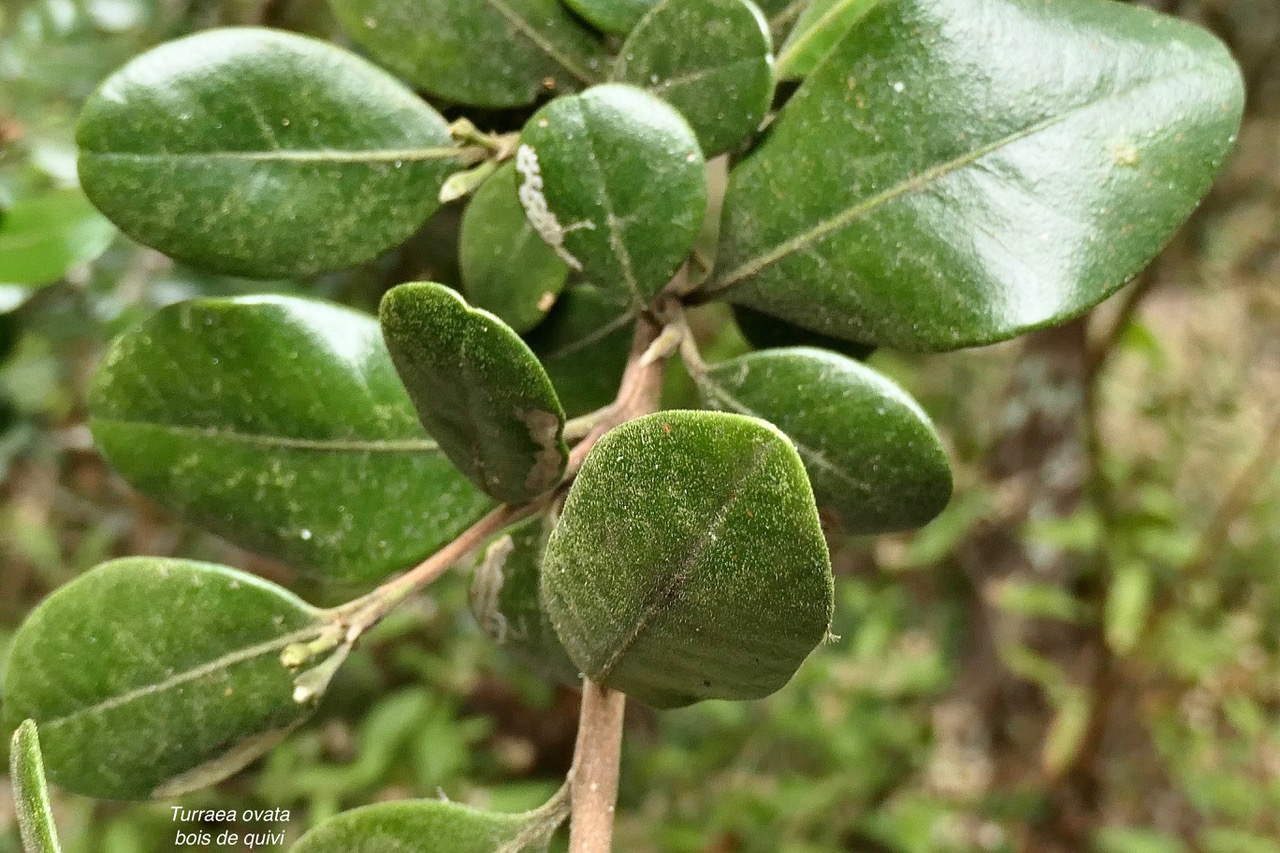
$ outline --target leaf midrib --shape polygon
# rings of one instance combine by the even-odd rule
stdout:
[[[91,419],[92,423],[115,427],[156,429],[183,437],[230,441],[267,449],[301,450],[323,452],[420,453],[441,453],[438,442],[427,438],[419,439],[309,439],[296,437],[249,433],[217,427],[200,427],[154,422],[95,417]]]
[[[281,650],[289,645],[317,637],[325,627],[321,621],[305,628],[268,641],[228,652],[203,664],[174,674],[160,681],[136,687],[87,707],[40,723],[41,730],[51,730],[83,717],[105,713],[145,697],[166,691],[235,665]]]
[[[483,0],[497,12],[541,51],[567,71],[580,82],[589,85],[596,81],[596,77],[580,67],[575,61],[564,55],[558,47],[537,31],[536,27],[522,17],[503,0]]]
[[[758,256],[741,264],[706,290],[706,295],[723,294],[778,262],[841,230],[882,207],[920,190],[1006,147],[1071,119],[1076,115],[1111,101],[1129,97],[1149,86],[1168,83],[1202,69],[1190,66],[1167,76],[1147,79],[1128,88],[1076,106],[1058,115],[1043,120],[950,160],[929,168],[826,219]]]

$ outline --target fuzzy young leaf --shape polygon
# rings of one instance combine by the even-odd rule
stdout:
[[[662,0],[632,30],[617,59],[612,79],[645,89],[671,104],[686,118],[696,134],[704,154],[709,157],[730,150],[760,125],[771,103],[774,88],[772,44],[767,24],[757,7],[747,0]]]
[[[10,777],[13,788],[16,814],[24,853],[59,853],[60,849],[45,777],[42,753],[36,723],[28,718],[17,727],[11,743],[10,760]]]
[[[323,630],[323,614],[280,588],[247,574],[219,566],[175,559],[131,558],[103,564],[54,592],[29,615],[14,637],[5,671],[3,712],[11,725],[28,718],[38,722],[49,779],[67,790],[107,800],[173,796],[214,783],[234,773],[278,742],[310,713],[315,704],[294,702],[294,677],[279,661],[285,645],[314,638]]]
[[[536,516],[508,529],[503,536],[493,542],[476,564],[470,589],[470,605],[479,625],[496,643],[513,649],[526,658],[539,670],[569,686],[579,686],[579,669],[569,658],[557,636],[542,601],[540,581],[549,530],[546,516]]]
[[[449,541],[485,512],[490,502],[469,484],[422,429],[373,318],[344,308],[298,298],[201,299],[168,307],[115,341],[98,370],[89,397],[91,430],[108,459],[138,489],[188,519],[239,544],[285,561],[316,578],[339,583],[368,583],[411,564]]]
[[[573,92],[600,79],[607,59],[598,37],[579,23],[558,0],[443,0],[329,0],[338,18],[353,39],[382,63],[429,92],[455,102],[479,107],[502,108],[529,105],[546,92]]]
[[[580,95],[556,99],[535,114],[525,127],[515,163],[520,174],[519,197],[530,220],[541,237],[569,263],[603,287],[617,290],[638,308],[648,305],[683,263],[699,233],[707,205],[705,165],[696,137],[686,121],[666,103],[635,87],[613,84],[591,88]]]
[[[0,213],[0,282],[32,286],[47,285],[60,279],[73,267],[90,262],[107,250],[116,235],[116,229],[100,214],[78,189],[62,189],[23,199]]]
[[[833,608],[833,582],[828,554],[804,466],[786,437],[768,423],[736,414],[671,411],[636,419],[606,433],[590,454],[572,488],[547,549],[542,578],[543,598],[557,633],[574,663],[595,682],[627,693],[657,708],[672,708],[709,698],[758,699],[781,688],[828,631]]]
[[[390,851],[428,850],[432,853],[532,853],[546,849],[547,838],[555,826],[537,813],[507,814],[486,812],[453,803],[433,800],[414,800],[373,804],[342,813],[325,821],[309,832],[292,847],[290,853],[386,853]]]
[[[529,223],[517,196],[515,164],[506,163],[481,186],[464,213],[459,240],[459,260],[465,292],[471,303],[494,314],[518,332],[526,332],[538,324],[552,307],[568,276],[568,266],[540,238]]]
[[[436,210],[441,183],[463,162],[441,116],[395,79],[353,54],[309,38],[269,29],[234,28],[208,31],[162,45],[138,57],[110,77],[86,103],[77,131],[80,177],[90,199],[130,237],[184,261],[218,272],[254,277],[303,277],[369,260],[406,239]]]
[[[779,79],[800,79],[809,74],[817,64],[880,0],[812,0],[800,15],[778,56],[777,71]]]
[[[634,318],[631,308],[614,294],[589,285],[577,285],[566,289],[549,315],[526,339],[543,364],[569,417],[585,415],[609,404],[614,398],[630,351]]]
[[[880,3],[828,54],[788,103],[764,143],[734,170],[727,196],[717,278],[708,292],[828,334],[909,349],[940,350],[989,343],[1071,318],[1104,299],[1147,264],[1194,208],[1229,151],[1240,120],[1243,95],[1239,71],[1224,46],[1202,29],[1143,9],[1103,0],[1051,3],[1034,0],[892,0]]]
[[[445,454],[481,489],[506,504],[525,504],[559,483],[569,453],[563,439],[564,413],[549,378],[534,354],[516,333],[487,311],[473,309],[454,291],[435,283],[410,283],[393,288],[383,299],[380,312],[383,333],[397,369],[427,431],[438,440]]]
[[[945,507],[951,495],[952,479],[947,456],[926,414],[901,388],[868,367],[836,353],[815,349],[798,348],[761,351],[711,366],[699,385],[706,404],[712,407],[770,420],[792,439],[808,471],[818,503],[838,511],[848,533],[867,534],[914,528],[927,523]]]

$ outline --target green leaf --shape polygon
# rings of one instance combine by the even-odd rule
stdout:
[[[462,220],[459,247],[461,273],[468,299],[476,306],[491,312],[518,332],[525,332],[537,325],[551,308],[567,279],[568,267],[538,236],[528,221],[516,193],[516,174],[514,164],[507,163],[482,185],[466,209]]]
[[[812,0],[800,15],[778,57],[777,70],[779,79],[800,79],[808,75],[823,57],[882,0]]]
[[[655,4],[658,0],[563,0],[571,9],[593,26],[604,32],[625,35],[632,30]]]
[[[529,105],[546,92],[571,92],[597,81],[607,59],[599,39],[572,16],[557,0],[422,0],[330,0],[335,13],[352,38],[379,61],[430,93],[460,103],[493,109]]]
[[[1141,561],[1123,563],[1115,571],[1108,590],[1105,606],[1105,635],[1108,645],[1117,656],[1129,656],[1137,646],[1147,626],[1153,604],[1155,580],[1149,566]]]
[[[26,719],[19,725],[12,738],[10,756],[10,777],[14,791],[15,807],[24,853],[59,853],[60,848],[46,784],[42,754],[36,724],[32,719]]]
[[[54,592],[31,613],[14,636],[4,676],[5,714],[10,723],[29,718],[38,722],[49,779],[69,791],[108,800],[174,796],[224,779],[270,748],[308,716],[315,703],[293,701],[294,677],[279,661],[284,646],[319,636],[324,615],[285,591],[254,576],[219,566],[176,559],[128,558],[101,565]]]
[[[453,463],[481,489],[506,504],[528,503],[560,482],[569,454],[563,438],[564,413],[550,380],[535,356],[517,334],[490,313],[472,308],[454,291],[435,283],[410,283],[393,288],[383,298],[380,310],[382,329],[398,373],[416,407],[421,422]]]
[[[838,511],[848,533],[863,534],[915,528],[928,522],[947,505],[953,484],[947,456],[927,416],[905,391],[865,365],[826,350],[798,348],[760,351],[711,366],[699,385],[706,405],[772,421],[793,440],[807,469],[819,504]]]
[[[1049,3],[1038,0],[893,0],[881,3],[833,49],[788,103],[764,143],[734,170],[727,196],[717,279],[708,292],[826,334],[907,349],[938,350],[988,343],[1073,317],[1108,296],[1146,265],[1196,206],[1232,145],[1244,102],[1239,72],[1225,48],[1209,33],[1186,23],[1107,0]]]
[[[708,698],[757,699],[780,689],[828,631],[833,609],[833,582],[827,550],[803,465],[787,438],[768,423],[734,414],[671,411],[633,420],[607,433],[589,455],[571,489],[547,549],[542,578],[543,598],[557,633],[574,663],[592,680],[627,693],[657,708],[673,708]]]
[[[1070,686],[1054,700],[1055,712],[1042,746],[1041,763],[1044,770],[1052,776],[1057,777],[1073,764],[1083,745],[1094,710],[1092,695],[1086,690]]]
[[[611,403],[615,397],[630,351],[635,317],[630,307],[611,293],[589,285],[575,285],[564,291],[551,313],[526,339],[544,366],[568,415],[576,417],[590,413]]]
[[[240,545],[282,559],[316,578],[345,583],[374,582],[440,548],[484,513],[490,502],[464,479],[422,429],[392,363],[375,319],[348,309],[300,299],[253,297],[197,300],[168,307],[115,341],[102,363],[89,395],[90,425],[106,456],[136,488],[178,513]]]
[[[539,670],[569,686],[578,686],[580,673],[563,648],[542,602],[540,580],[547,541],[550,531],[547,516],[536,516],[510,528],[487,548],[482,558],[477,561],[470,588],[470,605],[479,625],[497,644],[513,649]]]
[[[387,853],[391,851],[428,850],[432,853],[520,853],[524,851],[545,850],[547,836],[551,830],[540,826],[537,813],[503,814],[482,811],[451,802],[432,800],[413,800],[373,804],[345,812],[323,822],[300,839],[289,853]]]
[[[58,281],[72,268],[92,261],[104,252],[114,239],[116,231],[109,221],[101,216],[78,189],[61,189],[23,199],[0,214],[0,282],[32,286],[42,286]]]
[[[811,347],[830,350],[860,361],[865,360],[875,351],[874,347],[818,333],[739,305],[732,308],[734,320],[742,336],[753,349],[774,349],[786,347]]]
[[[755,0],[755,4],[759,7],[766,18],[775,43],[782,43],[796,24],[800,16],[809,5],[810,0]]]
[[[264,29],[217,29],[170,42],[141,55],[110,77],[87,102],[79,121],[80,175],[89,198],[129,236],[188,263],[222,273],[255,277],[303,277],[369,260],[410,237],[437,208],[440,186],[463,162],[442,118],[394,78],[352,54],[310,38]]]
[[[603,287],[621,292],[637,309],[648,305],[683,263],[700,231],[707,203],[705,164],[695,136],[686,121],[666,103],[639,89],[612,83],[592,88],[580,95],[557,99],[540,110],[525,126],[515,165],[520,173],[519,198],[538,234],[572,266]]]
[[[704,154],[709,157],[730,150],[761,124],[771,103],[774,87],[772,43],[767,24],[757,7],[746,0],[663,0],[632,30],[617,59],[612,79],[637,86],[667,101],[685,117],[696,134]]]

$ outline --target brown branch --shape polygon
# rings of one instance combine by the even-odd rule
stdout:
[[[579,728],[570,778],[572,810],[569,853],[610,853],[614,815],[616,803],[626,695],[596,684],[588,678],[583,684]],[[582,444],[575,448],[570,464],[575,473],[598,438],[614,426],[657,410],[668,353],[655,350],[662,329],[651,318],[641,316],[617,399]]]
[[[609,853],[611,847],[614,815],[616,804],[626,694],[605,688],[588,679],[583,686],[579,727],[573,766],[570,772],[572,804],[569,853]]]
[[[1117,349],[1121,339],[1136,317],[1143,301],[1154,287],[1159,278],[1155,269],[1148,269],[1134,281],[1124,295],[1118,311],[1112,323],[1099,339],[1090,341],[1086,353],[1085,378],[1087,383],[1093,383],[1100,375]]]

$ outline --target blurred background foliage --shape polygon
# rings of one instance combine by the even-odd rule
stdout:
[[[1280,4],[1273,0],[1171,0],[1157,5],[1210,27],[1232,46],[1249,80],[1249,112],[1234,160],[1204,207],[1147,273],[1094,314],[1066,327],[986,349],[925,358],[880,352],[871,361],[916,393],[948,439],[957,470],[957,495],[944,515],[920,533],[865,541],[832,533],[839,583],[835,643],[819,648],[790,686],[762,703],[706,703],[670,714],[630,708],[617,844],[622,851],[687,853],[1049,851],[1116,853],[1280,853],[1280,232]],[[0,8],[0,597],[0,642],[41,596],[97,562],[121,554],[179,555],[227,562],[278,579],[289,571],[182,525],[128,489],[96,456],[83,420],[86,382],[109,337],[166,302],[201,294],[305,292],[370,309],[388,285],[415,277],[455,282],[457,209],[445,209],[415,240],[382,260],[305,285],[206,276],[128,242],[90,208],[75,187],[73,124],[78,106],[104,74],[150,44],[216,24],[265,23],[332,38],[337,32],[323,3],[299,0],[8,0]],[[352,657],[315,720],[246,774],[184,801],[187,806],[290,809],[289,840],[334,811],[377,800],[436,795],[502,810],[532,807],[551,793],[570,763],[577,701],[487,642],[466,608],[465,578],[456,573],[378,629]],[[143,853],[173,849],[169,804],[124,805],[57,796],[58,818],[70,853]],[[697,318],[711,352],[730,353],[744,346],[721,310]],[[7,795],[0,806],[0,853],[19,850]],[[521,116],[486,115],[485,125],[517,127]],[[676,376],[668,391],[677,404],[691,392]]]

